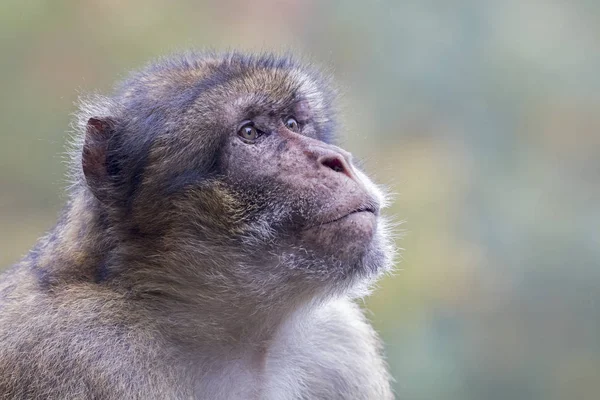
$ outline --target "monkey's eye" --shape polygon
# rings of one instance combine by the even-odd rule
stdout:
[[[289,117],[285,122],[285,124],[286,128],[294,132],[298,132],[299,130],[299,124],[295,118],[291,117]]]
[[[250,124],[247,124],[243,126],[238,130],[238,135],[242,138],[248,141],[253,141],[257,139],[260,135],[260,133],[255,127]]]

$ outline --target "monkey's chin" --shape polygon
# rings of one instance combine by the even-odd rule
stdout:
[[[332,259],[345,264],[355,265],[361,261],[367,254],[372,247],[372,243],[377,231],[378,218],[374,213],[367,211],[362,211],[350,214],[334,221],[304,230],[301,234],[301,241],[303,246],[311,250],[325,259]]]

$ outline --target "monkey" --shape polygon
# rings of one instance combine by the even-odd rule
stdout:
[[[190,51],[155,60],[117,85],[110,95],[90,94],[80,100],[70,149],[68,200],[54,228],[36,243],[32,250],[0,277],[0,399],[393,399],[391,380],[380,339],[356,302],[371,292],[374,282],[392,269],[394,249],[388,221],[382,213],[387,195],[353,161],[352,155],[335,144],[339,133],[335,91],[330,74],[291,55]]]

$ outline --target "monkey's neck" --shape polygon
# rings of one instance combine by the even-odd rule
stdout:
[[[164,332],[175,340],[191,348],[201,347],[208,344],[216,349],[250,349],[259,353],[268,347],[282,326],[300,315],[307,315],[317,304],[317,296],[312,297],[308,295],[302,297],[298,295],[281,293],[278,299],[271,298],[267,301],[260,298],[241,294],[227,288],[205,288],[200,281],[195,285],[190,277],[188,282],[176,286],[169,283],[166,289],[162,281],[148,281],[142,286],[137,285],[136,290],[150,308],[156,311],[164,325]]]

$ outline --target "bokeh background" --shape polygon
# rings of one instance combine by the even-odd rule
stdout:
[[[149,0],[44,1],[2,0],[0,4],[0,266],[7,266],[19,259],[54,221],[65,198],[64,146],[77,95],[92,91],[109,92],[114,82],[154,57],[190,47],[235,48],[254,50],[284,50],[303,54],[334,72],[342,93],[342,145],[363,160],[366,169],[396,195],[389,214],[403,223],[404,237],[397,245],[404,248],[395,274],[382,280],[379,290],[365,302],[371,319],[383,338],[399,399],[422,399],[600,399],[600,1],[587,0],[302,1],[183,1]]]

